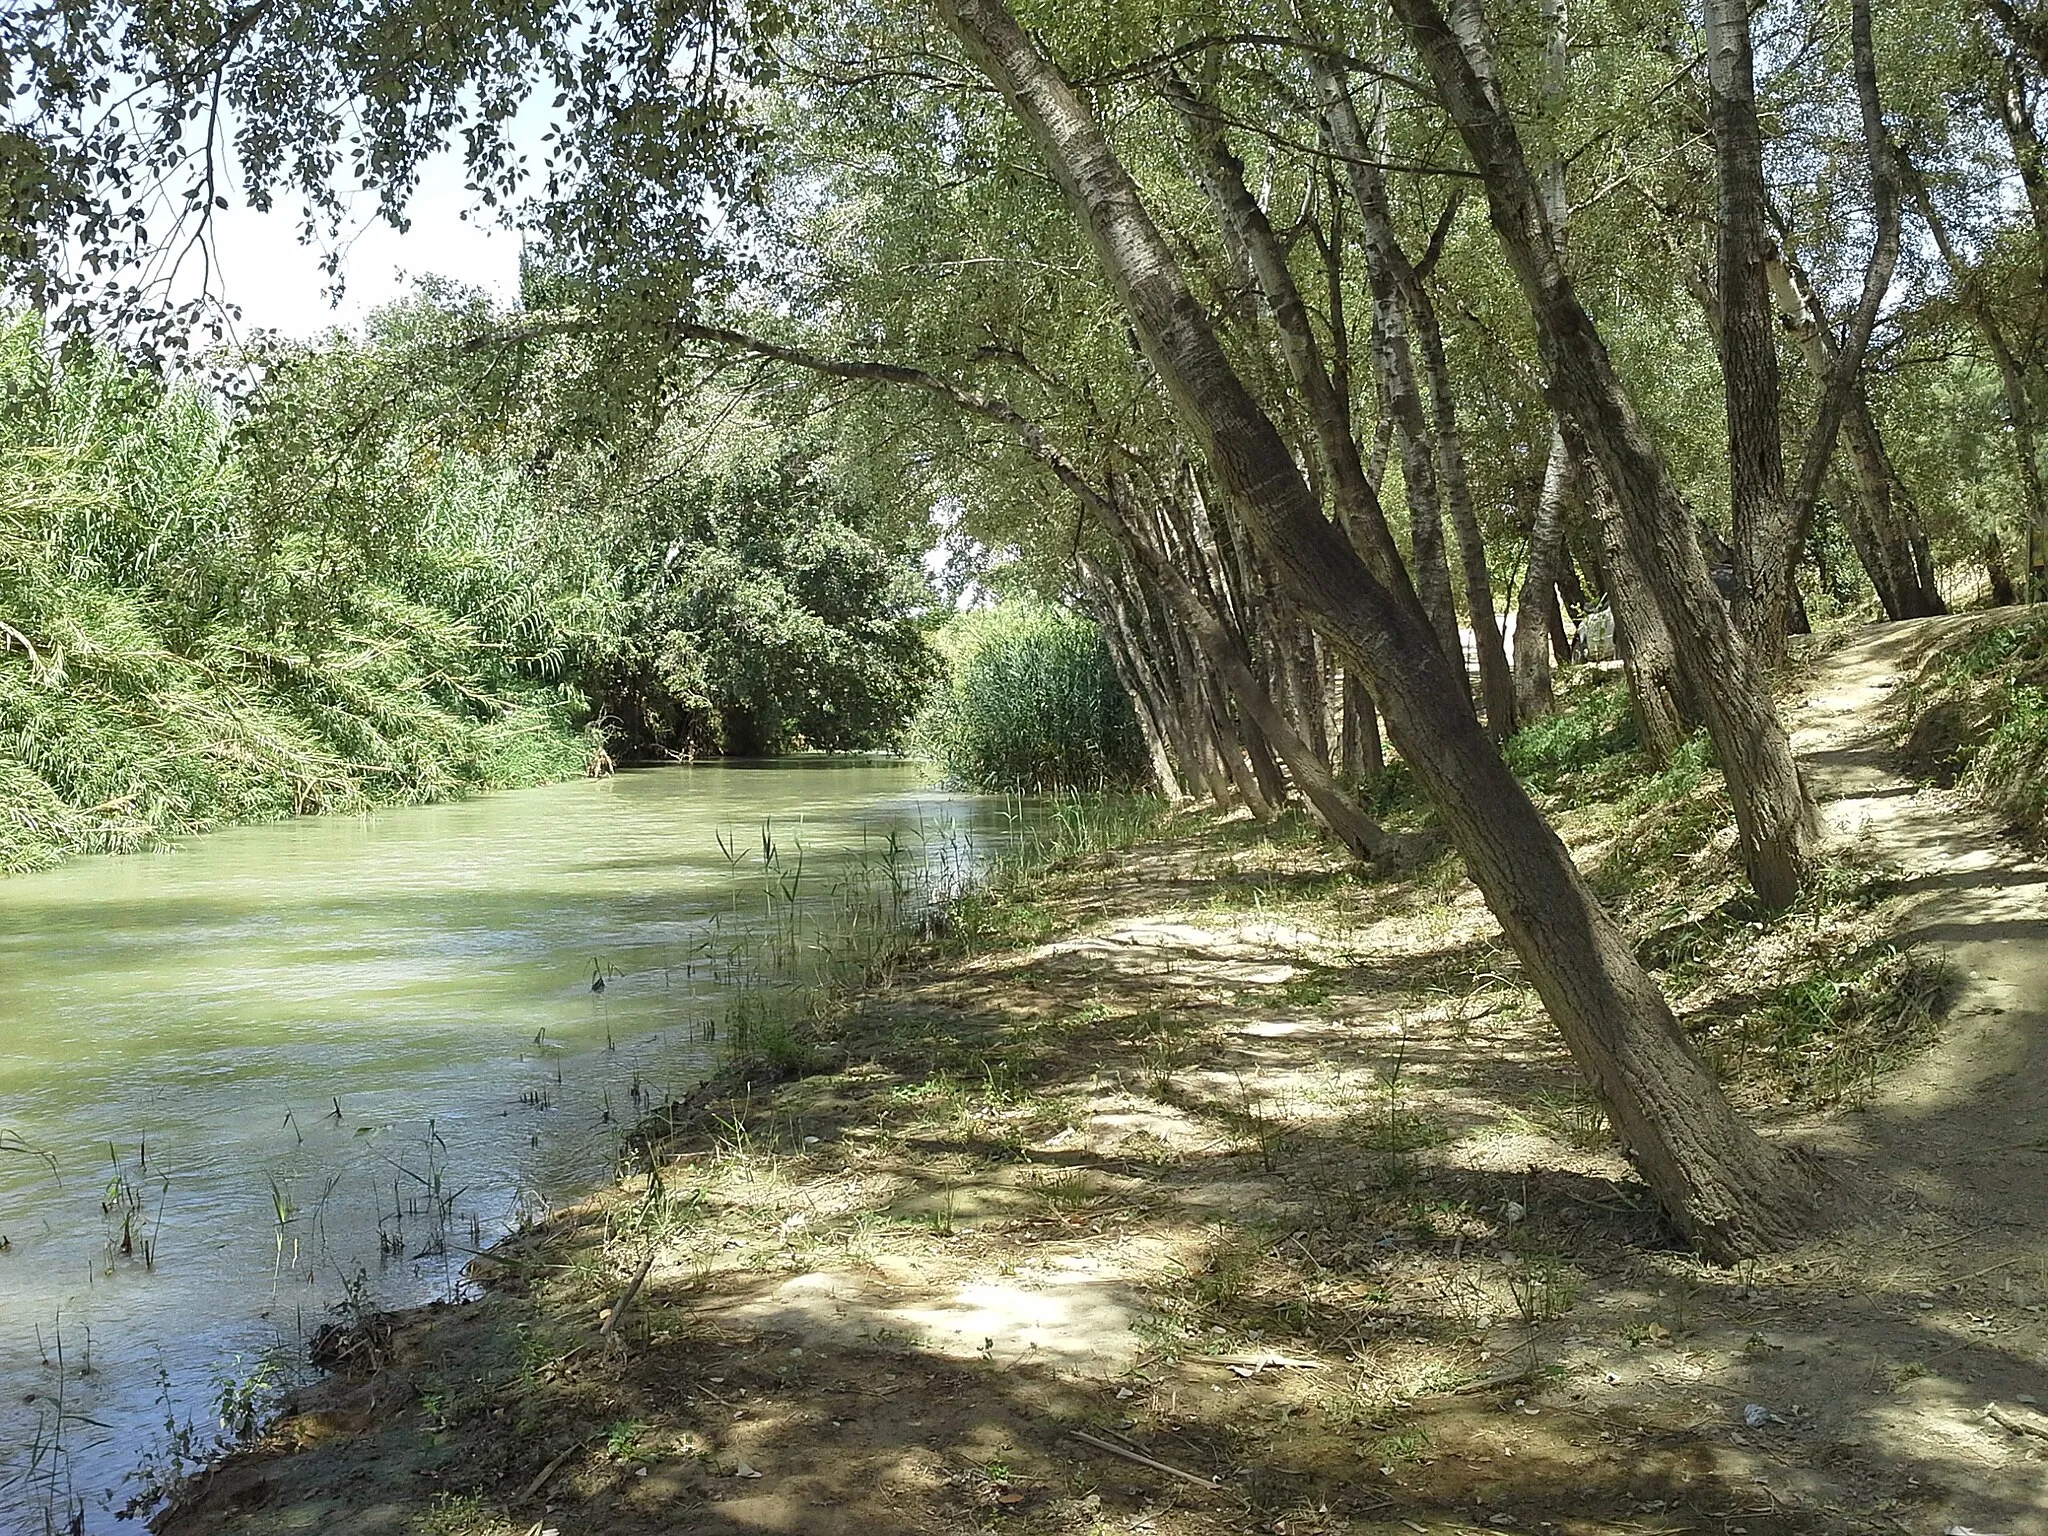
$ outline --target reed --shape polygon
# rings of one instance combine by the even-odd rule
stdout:
[[[1117,679],[1106,647],[1092,622],[1066,609],[1015,599],[996,608],[958,616],[939,639],[948,674],[912,727],[913,748],[939,764],[950,780],[964,787],[992,791],[1125,790],[1143,781],[1147,762],[1130,702]]]
[[[519,662],[554,643],[544,612],[513,601],[532,573],[504,568],[505,591],[485,590],[470,541],[503,533],[485,524],[498,488],[476,464],[452,458],[400,507],[380,511],[416,521],[405,561],[372,557],[373,526],[285,522],[247,430],[195,392],[160,387],[107,358],[86,357],[57,369],[34,320],[0,321],[0,618],[0,874],[41,867],[73,852],[124,851],[225,822],[446,798],[473,789],[539,782],[585,772],[601,749],[574,721],[581,695]]]

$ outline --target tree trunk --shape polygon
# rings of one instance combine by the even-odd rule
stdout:
[[[1347,664],[1344,674],[1343,759],[1345,776],[1355,784],[1375,778],[1384,771],[1385,765],[1376,707],[1363,680],[1355,675],[1355,668]]]
[[[1519,724],[1545,717],[1555,708],[1551,654],[1563,661],[1570,653],[1558,591],[1558,568],[1564,549],[1572,464],[1562,426],[1553,419],[1550,449],[1529,536],[1526,567],[1517,607],[1513,663],[1513,683]],[[1556,123],[1569,90],[1569,41],[1566,0],[1540,0],[1544,45],[1541,98],[1544,118]],[[1540,172],[1539,190],[1556,247],[1562,254],[1568,242],[1569,200],[1568,166],[1562,153],[1554,152]]]
[[[1531,526],[1526,569],[1518,603],[1514,643],[1514,684],[1517,719],[1525,725],[1549,714],[1553,708],[1550,618],[1557,606],[1556,567],[1562,544],[1569,494],[1569,462],[1563,432],[1553,424],[1552,439],[1542,487]]]
[[[1227,764],[1226,747],[1216,734],[1202,667],[1180,626],[1172,623],[1162,602],[1157,613],[1149,603],[1141,618],[1152,649],[1163,658],[1162,667],[1170,673],[1180,740],[1185,743],[1198,780],[1219,810],[1228,810],[1237,803],[1236,781]]]
[[[1368,279],[1375,303],[1370,338],[1383,412],[1393,423],[1393,440],[1399,452],[1404,497],[1409,510],[1410,553],[1418,597],[1438,645],[1455,664],[1458,678],[1465,678],[1464,654],[1448,567],[1434,453],[1415,377],[1404,312],[1385,269],[1368,257]]]
[[[1987,534],[1983,550],[1983,558],[1988,578],[1990,599],[1993,606],[2011,606],[2017,602],[2017,594],[1998,534],[1994,531]]]
[[[1734,541],[1737,557],[1736,618],[1751,653],[1766,670],[1782,661],[1796,533],[1785,483],[1776,328],[1766,266],[1772,243],[1769,233],[1747,0],[1704,0],[1710,128],[1717,162],[1716,339],[1723,374]]]
[[[1391,0],[1445,105],[1451,113],[1486,184],[1491,220],[1532,309],[1556,407],[1580,429],[1619,505],[1626,544],[1663,616],[1689,696],[1701,709],[1733,799],[1742,858],[1752,887],[1766,907],[1783,908],[1797,896],[1820,825],[1757,662],[1731,625],[1727,609],[1711,583],[1695,534],[1695,520],[1642,422],[1566,272],[1513,124],[1466,57],[1470,39],[1453,32],[1433,0]]]
[[[2035,226],[2038,269],[2043,283],[2048,285],[2048,162],[2036,125],[2039,87],[2026,73],[2026,56],[2031,54],[2038,66],[2048,51],[2042,46],[2048,34],[2038,13],[2023,15],[2001,0],[1993,0],[1989,8],[2003,22],[2015,45],[2004,53],[2004,79],[1996,94],[1999,116],[2007,133]],[[2026,546],[2026,598],[2029,603],[2048,601],[2048,517],[2029,518]]]
[[[1430,422],[1436,457],[1437,484],[1459,545],[1471,629],[1489,728],[1497,738],[1510,734],[1517,722],[1516,695],[1499,623],[1483,540],[1471,494],[1462,430],[1457,419],[1455,393],[1435,303],[1398,237],[1387,191],[1375,154],[1340,75],[1320,56],[1311,56],[1324,105],[1324,124],[1342,161],[1360,211],[1369,267],[1382,263],[1419,342],[1430,387]],[[1406,428],[1405,415],[1396,418]]]
[[[1165,720],[1166,710],[1145,656],[1134,647],[1124,594],[1117,582],[1084,556],[1079,563],[1085,587],[1092,595],[1098,626],[1120,682],[1130,700],[1147,752],[1154,781],[1164,799],[1177,804],[1186,798],[1169,745]]]
[[[1277,817],[1278,809],[1269,799],[1254,769],[1239,725],[1229,714],[1221,694],[1221,686],[1213,679],[1204,676],[1202,683],[1208,719],[1225,768],[1241,801],[1257,822],[1269,823]]]
[[[1915,544],[1925,545],[1926,537],[1917,508],[1891,460],[1869,406],[1867,391],[1859,377],[1852,388],[1844,428],[1855,480],[1855,498],[1843,505],[1852,540],[1890,619],[1898,620],[1947,612],[1928,568],[1924,573],[1915,557]],[[1809,370],[1824,386],[1836,363],[1818,293],[1791,260],[1774,250],[1768,264],[1771,291],[1781,320],[1797,342]]]
[[[1262,797],[1276,815],[1286,807],[1291,788],[1280,764],[1277,748],[1260,719],[1239,704],[1238,729]],[[1282,719],[1276,709],[1267,721]],[[1261,686],[1259,693],[1266,698],[1271,697]]]
[[[1901,157],[1908,191],[1956,285],[1959,298],[1989,346],[2000,377],[2016,468],[2019,474],[2027,516],[2027,547],[2029,555],[2029,601],[2043,600],[2048,594],[2034,590],[2033,568],[2037,556],[2048,561],[2048,498],[2043,495],[2035,417],[2021,362],[1985,294],[1979,273],[1957,252],[1948,229],[1917,170]],[[1995,569],[2005,570],[2002,556]]]
[[[1617,651],[1623,663],[1639,735],[1647,755],[1659,768],[1668,764],[1690,733],[1693,715],[1687,704],[1673,645],[1661,614],[1626,545],[1619,512],[1596,464],[1568,422],[1564,427],[1566,495],[1575,487],[1595,527],[1601,550],[1605,595],[1614,617]]]
[[[1350,404],[1327,365],[1283,247],[1261,207],[1245,185],[1243,167],[1225,140],[1220,115],[1176,76],[1166,75],[1167,94],[1189,129],[1202,184],[1225,236],[1244,254],[1275,322],[1282,358],[1299,391],[1330,478],[1337,517],[1370,570],[1400,600],[1424,612],[1424,602],[1400,556],[1377,494],[1379,473],[1367,474],[1352,431]]]
[[[1220,773],[1220,759],[1201,719],[1189,680],[1182,673],[1182,651],[1160,632],[1157,596],[1145,582],[1135,579],[1134,611],[1124,615],[1130,625],[1129,643],[1134,659],[1146,666],[1154,679],[1162,728],[1184,781],[1191,781],[1189,788],[1215,800],[1220,806],[1228,802],[1228,785]]]
[[[1086,489],[1081,498],[1129,557],[1145,571],[1247,720],[1247,737],[1254,728],[1280,757],[1317,818],[1361,861],[1382,860],[1397,850],[1395,842],[1365,811],[1362,804],[1338,785],[1329,769],[1326,746],[1319,752],[1294,728],[1253,669],[1241,636],[1231,630],[1214,607],[1149,536],[1113,483],[1107,497]],[[1262,783],[1262,794],[1270,801],[1276,798]]]
[[[1718,1259],[1754,1252],[1790,1241],[1807,1198],[1806,1180],[1792,1156],[1762,1140],[1732,1109],[1660,995],[1466,705],[1451,662],[1327,522],[1279,433],[1239,378],[1134,185],[1084,105],[998,0],[940,0],[940,12],[975,63],[1002,91],[1083,226],[1187,432],[1197,442],[1287,591],[1370,680],[1401,749],[1434,803],[1537,990],[1650,1186],[1681,1231]]]

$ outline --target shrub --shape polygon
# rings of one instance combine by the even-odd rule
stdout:
[[[0,324],[0,502],[0,875],[41,867],[75,851],[120,852],[223,822],[425,800],[582,774],[601,753],[579,696],[561,681],[537,678],[492,624],[486,591],[467,604],[406,591],[438,557],[463,553],[463,540],[419,538],[413,557],[373,570],[344,529],[265,518],[265,487],[229,417],[195,392],[161,385],[105,356],[56,367],[34,320]],[[466,490],[450,473],[422,477],[411,502],[381,507],[377,517],[446,515]]]
[[[1006,791],[1129,787],[1144,778],[1146,761],[1134,714],[1094,623],[1068,610],[1032,601],[1011,600],[998,607],[959,615],[937,639],[948,673],[917,722],[912,737],[917,750],[938,763],[950,781],[968,788]]]

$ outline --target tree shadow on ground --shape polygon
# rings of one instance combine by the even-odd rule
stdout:
[[[406,1323],[375,1376],[332,1383],[280,1432],[311,1450],[247,1457],[225,1470],[217,1499],[170,1532],[279,1532],[345,1518],[352,1529],[470,1535],[551,1525],[609,1532],[1150,1531],[1663,1533],[2048,1532],[2047,1442],[1983,1417],[1990,1401],[2021,1425],[2041,1385],[2048,1262],[2032,1196],[1985,1203],[2039,1165],[1986,1144],[1978,1081],[1825,1121],[1837,1191],[1822,1232],[1796,1252],[1729,1271],[1682,1253],[1606,1133],[1554,1035],[1519,990],[1485,916],[1431,892],[1345,885],[1340,941],[1286,930],[1306,909],[1241,910],[1238,891],[1279,889],[1243,868],[1206,874],[1196,860],[1141,856],[1082,871],[1048,905],[1071,937],[1013,954],[954,956],[826,1021],[817,1072],[771,1097],[698,1105],[674,1118],[662,1176],[499,1255],[503,1290],[475,1308]],[[614,1341],[595,1333],[644,1252],[659,1259]],[[658,1204],[669,1225],[634,1224]]]

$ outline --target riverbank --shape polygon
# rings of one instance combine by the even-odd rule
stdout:
[[[626,1179],[492,1254],[483,1301],[380,1320],[332,1345],[336,1371],[159,1523],[168,1536],[319,1527],[447,1533],[720,1531],[1373,1532],[1486,1530],[1812,1532],[2048,1529],[2037,1422],[2048,1283],[2038,1171],[2043,1020],[2001,944],[2030,943],[2048,910],[2040,879],[1966,804],[1891,777],[1885,691],[1900,659],[1851,646],[1814,673],[1794,719],[1840,834],[1814,896],[1767,922],[1738,895],[1714,776],[1685,759],[1652,779],[1620,749],[1614,697],[1593,695],[1516,750],[1578,856],[1640,940],[1703,1045],[1765,1128],[1821,1149],[1836,1178],[1817,1235],[1795,1252],[1725,1271],[1677,1252],[1583,1092],[1477,897],[1447,856],[1395,874],[1353,873],[1306,837],[1204,816],[1179,819],[1166,837],[1080,855],[973,904],[962,924],[817,1020],[782,1061],[693,1106]],[[1953,930],[1974,901],[2006,929]]]

